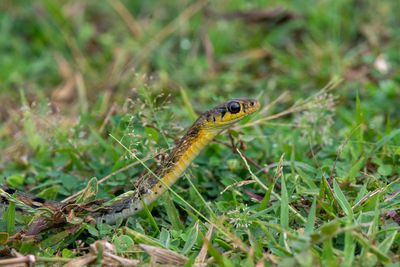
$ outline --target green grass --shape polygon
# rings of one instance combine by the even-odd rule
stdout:
[[[312,1],[183,1],[68,1],[40,0],[28,5],[22,1],[3,0],[0,4],[0,156],[0,183],[46,198],[60,201],[85,188],[81,202],[103,198],[108,201],[129,190],[146,169],[140,161],[153,170],[199,113],[225,100],[237,97],[256,97],[262,104],[262,110],[221,135],[202,152],[172,190],[139,215],[114,225],[94,224],[72,215],[70,226],[50,230],[26,239],[13,235],[27,228],[32,216],[23,216],[15,211],[21,203],[10,205],[3,213],[0,223],[0,249],[13,248],[22,254],[35,254],[41,264],[62,264],[73,259],[91,256],[89,246],[95,244],[101,251],[103,246],[98,240],[106,240],[115,246],[115,255],[147,264],[153,260],[139,244],[165,248],[155,253],[166,253],[169,260],[186,261],[188,266],[203,259],[209,264],[231,266],[254,266],[263,262],[268,266],[397,266],[400,262],[399,162],[400,158],[400,32],[399,23],[400,5],[395,1]],[[267,9],[282,6],[293,18],[280,23],[276,17],[264,22],[252,23],[239,18],[228,20],[225,15],[230,12]],[[229,148],[231,135],[240,154]],[[97,262],[103,258],[96,252]]]

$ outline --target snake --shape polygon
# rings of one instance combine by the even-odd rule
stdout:
[[[231,100],[224,102],[202,113],[185,134],[177,143],[170,154],[165,158],[157,169],[153,172],[147,173],[145,178],[141,177],[133,193],[121,198],[120,200],[104,207],[97,211],[90,214],[97,222],[112,224],[119,220],[128,218],[140,212],[147,206],[152,204],[178,180],[186,169],[193,161],[208,143],[224,130],[246,117],[257,111],[261,107],[258,100],[246,98],[236,98]],[[38,208],[43,207],[55,210],[66,204],[60,202],[47,200],[38,197],[28,193],[17,191],[15,189],[0,185],[0,189],[7,194],[15,196],[18,200],[33,208]],[[2,212],[2,206],[8,205],[8,199],[2,194],[0,194],[0,216]]]

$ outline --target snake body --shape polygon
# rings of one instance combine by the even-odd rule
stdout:
[[[119,219],[127,218],[143,210],[144,206],[152,203],[171,186],[176,182],[185,170],[207,144],[217,135],[222,131],[237,122],[258,110],[261,104],[256,100],[241,98],[227,101],[203,113],[193,124],[177,144],[171,153],[154,173],[150,173],[146,179],[138,179],[143,181],[136,188],[134,193],[123,198],[119,201],[110,205],[91,215],[95,218],[97,222],[109,223],[113,223]],[[26,193],[18,193],[17,198],[26,204],[32,206],[32,202],[37,207],[39,204],[58,207],[62,204],[54,202],[50,203],[42,199]],[[14,194],[15,190],[0,185],[0,188],[9,193]],[[5,201],[4,197],[0,199],[0,203]]]

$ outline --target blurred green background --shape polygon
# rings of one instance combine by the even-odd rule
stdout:
[[[78,90],[84,90],[85,100],[92,104],[99,97],[108,93],[112,97],[129,97],[137,79],[136,73],[151,75],[156,81],[151,90],[158,92],[164,91],[176,95],[181,87],[187,90],[189,97],[197,96],[199,104],[209,103],[221,97],[229,98],[241,95],[257,96],[260,91],[272,99],[288,89],[296,96],[307,94],[323,86],[333,77],[342,77],[346,81],[341,87],[340,94],[354,99],[357,89],[361,95],[375,98],[376,104],[384,104],[385,96],[378,91],[395,94],[396,83],[395,77],[399,59],[398,43],[399,39],[399,4],[395,1],[236,1],[150,1],[36,1],[28,4],[24,1],[5,1],[1,3],[0,50],[2,54],[0,74],[2,97],[18,103],[18,90],[24,90],[28,96],[75,101]],[[380,61],[382,66],[391,66],[385,72],[376,68]],[[72,82],[80,77],[83,89]],[[378,85],[381,90],[367,89]],[[66,84],[73,88],[67,93]]]

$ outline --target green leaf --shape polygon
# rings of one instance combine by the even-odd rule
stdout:
[[[90,179],[84,191],[78,198],[76,201],[76,203],[86,203],[95,199],[97,195],[98,189],[98,182],[96,177],[94,177]]]
[[[64,248],[62,251],[62,257],[65,258],[72,258],[74,256],[74,252],[71,251],[71,250]]]
[[[341,265],[347,267],[353,266],[352,265],[354,260],[354,256],[355,244],[353,236],[351,230],[349,230],[345,232],[345,238],[344,257],[345,262]],[[351,226],[351,221],[349,221],[347,225],[347,226]]]
[[[150,211],[148,207],[142,198],[141,197],[141,201],[143,206],[143,211],[146,215],[150,222],[150,223],[154,228],[157,232],[157,233],[161,233],[160,232],[158,225],[155,220]]]
[[[259,239],[259,241],[258,243],[251,231],[249,231],[248,234],[251,247],[254,251],[254,258],[262,258],[263,256],[264,251],[262,247],[262,243],[263,243],[261,236]]]
[[[282,183],[281,184],[281,202],[280,223],[283,229],[289,229],[289,204],[288,195],[286,187],[284,175],[282,175],[281,178]]]
[[[325,198],[325,195],[322,193],[325,192],[328,197],[329,201],[331,206],[333,206],[334,198],[330,189],[329,183],[328,182],[325,176],[322,176],[322,179],[320,187],[320,197],[321,199]]]
[[[243,267],[253,267],[255,266],[252,258],[250,254],[249,254],[243,262],[241,263]]]
[[[155,141],[156,142],[158,142],[159,137],[159,133],[153,128],[151,127],[145,127],[145,131],[147,135],[148,138]]]
[[[124,230],[126,234],[127,235],[131,237],[135,242],[141,244],[145,244],[158,247],[165,248],[163,244],[159,243],[158,240],[146,235],[133,230],[127,227],[125,227]]]
[[[125,235],[120,235],[122,236],[118,236],[113,242],[119,253],[120,252],[124,252],[130,249],[134,244],[134,243],[133,239],[129,236]]]
[[[179,213],[174,204],[174,203],[171,198],[169,192],[168,192],[162,196],[161,199],[162,203],[164,203],[164,207],[167,213],[167,215],[171,223],[173,228],[176,230],[183,230],[185,229],[183,225],[181,220],[179,218]]]
[[[345,213],[346,215],[351,216],[353,215],[352,209],[350,205],[342,191],[336,181],[335,179],[333,182],[333,184],[335,197],[342,209]]]
[[[203,242],[206,243],[208,250],[209,254],[213,257],[216,262],[218,266],[225,266],[225,263],[223,257],[216,248],[212,245],[211,241],[208,241],[204,236],[203,238]]]
[[[69,229],[63,231],[50,236],[46,239],[41,242],[41,246],[46,247],[51,247],[64,242],[67,238],[71,236],[71,230]],[[76,229],[75,231],[77,231]]]
[[[340,225],[337,221],[334,221],[327,223],[322,226],[321,229],[321,234],[325,236],[326,237],[331,237],[336,234],[340,227]]]
[[[163,230],[161,230],[159,239],[160,243],[164,245],[164,247],[168,249],[169,248],[171,239],[170,232],[168,231],[164,228],[161,229]]]
[[[216,242],[223,248],[228,251],[233,250],[233,247],[225,241],[219,238],[215,238],[215,242]]]
[[[276,177],[278,178],[275,178],[271,185],[269,187],[265,195],[261,201],[257,208],[258,211],[261,211],[267,208],[270,200],[271,193],[277,180],[280,177]]]
[[[331,216],[335,218],[337,218],[337,215],[335,210],[334,212],[332,205],[329,205],[318,198],[316,200],[318,204],[322,207],[323,210]]]
[[[99,231],[92,225],[87,225],[87,227],[86,227],[89,233],[94,236],[97,237],[101,236],[99,235]]]
[[[364,157],[361,157],[352,167],[348,173],[347,173],[345,178],[343,179],[346,181],[356,182],[355,181],[355,177],[360,170],[364,165],[365,161],[364,162]]]
[[[40,251],[40,247],[32,240],[30,240],[22,242],[21,246],[19,250],[19,253],[23,254],[21,255],[31,254],[35,254],[39,252]]]
[[[0,232],[0,246],[4,245],[4,243],[5,245],[8,239],[9,235],[7,232],[6,232]]]
[[[308,175],[302,170],[301,169],[301,168],[296,167],[295,169],[296,171],[305,183],[307,184],[310,189],[318,189],[318,188],[314,182],[309,175]]]
[[[224,266],[229,267],[235,267],[235,266],[232,261],[230,261],[228,257],[224,255],[223,254],[223,258]]]
[[[59,177],[60,181],[61,181],[63,186],[68,190],[73,190],[77,186],[77,182],[78,178],[76,176],[64,173],[61,173]]]
[[[381,252],[378,248],[371,243],[371,240],[367,239],[361,235],[353,235],[353,237],[359,244],[365,248],[368,248],[369,252],[371,252],[376,255],[379,259],[380,260],[386,263],[389,263],[390,261],[390,260],[386,254]]]
[[[313,231],[315,223],[316,213],[316,199],[314,199],[311,207],[309,211],[309,213],[305,227],[304,233],[309,233]]]
[[[375,148],[372,150],[371,154],[374,153],[375,153],[381,149],[384,145],[394,137],[399,134],[400,134],[400,129],[397,129],[395,130],[389,134],[380,139],[380,140],[377,144]]]
[[[387,164],[383,164],[379,166],[377,171],[379,171],[377,172],[384,176],[389,176],[393,173],[393,169],[392,165]]]
[[[393,231],[389,231],[389,233],[387,237],[379,244],[378,248],[382,253],[387,254],[392,246],[393,243],[395,239],[398,232],[397,230]]]
[[[333,250],[332,239],[333,238],[330,238],[323,242],[323,249],[321,257],[321,266],[336,266],[338,261],[334,254]]]
[[[368,182],[369,180],[367,179],[364,183],[364,184],[360,190],[359,191],[355,200],[354,199],[354,203],[357,203],[367,194],[368,190],[367,191]]]
[[[58,186],[51,186],[53,187],[49,187],[43,190],[39,193],[37,195],[38,197],[50,200],[54,200],[56,197],[58,193],[60,187]]]
[[[7,221],[7,229],[8,235],[13,235],[15,228],[15,203],[11,201],[10,201],[4,216]]]
[[[186,267],[190,267],[195,266],[197,265],[194,265],[197,255],[193,253],[188,260],[183,266]],[[198,264],[197,266],[199,266]]]
[[[200,222],[196,221],[195,225],[190,229],[187,235],[186,243],[185,244],[181,252],[183,253],[181,254],[187,254],[196,242],[198,237],[199,229],[199,223]]]
[[[18,174],[16,174],[9,176],[7,179],[7,183],[11,186],[15,188],[16,187],[22,184],[23,184],[24,180],[24,177],[22,175]]]
[[[365,124],[365,120],[361,106],[359,96],[357,91],[356,100],[356,122],[357,128],[359,125],[359,127],[356,132],[356,136],[358,143],[358,152],[357,156],[359,156],[362,151],[363,146],[364,142],[363,131],[363,124]]]

